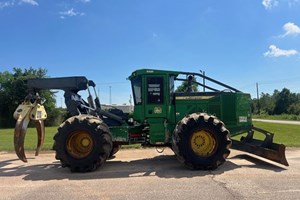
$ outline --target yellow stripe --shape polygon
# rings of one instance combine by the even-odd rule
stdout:
[[[178,96],[177,95],[176,100],[197,100],[210,99],[214,97],[215,96]]]

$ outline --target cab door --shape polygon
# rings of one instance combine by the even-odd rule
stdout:
[[[145,108],[145,114],[146,118],[166,118],[167,116],[166,103],[166,95],[165,90],[166,92],[165,76],[161,75],[160,77],[159,75],[153,76],[149,75],[144,78],[146,78],[145,91],[145,101],[146,99]]]
[[[165,143],[167,137],[166,134],[166,126],[167,112],[167,108],[166,104],[167,104],[166,84],[165,80],[166,76],[162,75],[147,75],[145,78],[145,86],[144,91],[145,91],[144,95],[145,102],[144,107],[145,105],[145,116],[149,124],[150,128],[150,144],[161,144]]]

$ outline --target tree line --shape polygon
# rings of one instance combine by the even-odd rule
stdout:
[[[0,128],[5,128],[14,127],[15,123],[15,119],[13,118],[13,114],[18,105],[23,102],[29,91],[26,85],[26,80],[30,78],[47,78],[47,70],[40,68],[36,69],[32,68],[22,70],[21,68],[13,68],[12,72],[5,71],[0,73]],[[49,90],[44,90],[40,92],[40,96],[46,99],[44,104],[48,117],[44,124],[47,126],[54,126],[59,124],[66,115],[66,111],[60,108],[56,108],[55,93]]]
[[[263,93],[261,93],[261,95],[259,99],[253,99],[252,102],[252,109],[254,114],[258,114],[277,115],[285,114],[296,115],[300,115],[300,94],[298,93],[292,93],[289,89],[285,88],[284,87],[281,91],[277,90],[274,90],[273,94]]]

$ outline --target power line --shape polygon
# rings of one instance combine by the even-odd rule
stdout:
[[[103,83],[97,82],[96,85],[103,85],[101,86],[106,85],[120,85],[131,84],[128,82],[105,82]]]
[[[300,82],[300,77],[292,77],[294,78],[282,79],[270,80],[262,81],[254,82],[250,84],[249,84],[239,87],[241,89],[249,88],[255,86],[257,82],[258,83],[260,84],[258,85],[266,85],[278,83],[294,82]]]
[[[298,82],[300,81],[300,77],[295,77],[294,78],[284,79],[280,79],[274,80],[262,81],[258,83],[260,84],[272,84],[276,83],[291,82]]]

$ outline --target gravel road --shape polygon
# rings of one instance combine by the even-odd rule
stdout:
[[[280,120],[275,120],[259,119],[252,119],[253,121],[257,121],[270,123],[281,124],[287,124],[296,125],[300,125],[300,121],[296,121]]]
[[[141,200],[162,199],[229,199],[299,199],[300,195],[300,148],[288,148],[286,155],[291,167],[286,167],[233,150],[227,162],[214,171],[192,171],[187,169],[177,161],[172,151],[167,149],[161,154],[152,149],[132,149],[119,151],[114,159],[110,160],[100,169],[94,172],[81,174],[77,173],[71,173],[68,169],[60,167],[60,163],[55,160],[53,152],[42,153],[37,159],[33,153],[27,153],[29,163],[23,163],[16,159],[16,154],[0,152],[0,199],[28,199],[33,200],[38,199],[49,200],[70,199],[74,200],[81,199],[137,199]]]

